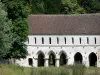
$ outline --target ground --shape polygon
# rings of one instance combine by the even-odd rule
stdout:
[[[6,65],[2,64],[1,66],[0,64],[0,75],[100,75],[100,68],[94,67],[90,67],[88,68],[82,65],[70,66],[63,66],[58,68],[56,67],[41,67],[35,68],[29,67],[31,68],[27,67],[22,67],[15,65]]]

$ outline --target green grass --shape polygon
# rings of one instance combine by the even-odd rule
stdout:
[[[54,67],[40,67],[36,68],[22,67],[15,65],[7,65],[1,64],[0,67],[0,75],[100,75],[100,68],[95,67],[91,67],[87,68],[85,66],[81,65],[66,66],[58,67],[60,68]]]

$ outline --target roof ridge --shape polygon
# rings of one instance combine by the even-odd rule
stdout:
[[[96,15],[100,15],[100,13],[92,13],[90,14],[31,14],[28,16],[89,16]]]

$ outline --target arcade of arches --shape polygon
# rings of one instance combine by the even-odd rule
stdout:
[[[66,53],[64,52],[61,53],[59,59],[57,59],[55,53],[53,52],[49,53],[49,55],[48,59],[45,59],[45,56],[43,52],[40,52],[38,55],[37,61],[37,65],[38,67],[45,66],[58,66],[58,67],[63,65],[67,65],[69,59],[67,57]],[[96,66],[97,64],[97,55],[96,54],[92,52],[92,53],[89,54],[88,58],[89,62],[89,66]],[[80,52],[76,52],[78,53],[75,53],[74,58],[74,64],[83,64],[83,57],[81,53]],[[33,58],[29,58],[28,61],[29,65],[32,66],[34,61],[31,59]]]

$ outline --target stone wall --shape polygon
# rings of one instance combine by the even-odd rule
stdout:
[[[98,59],[98,50],[100,46],[100,35],[31,35],[30,34],[29,39],[26,43],[27,45],[27,49],[29,54],[26,59],[24,59],[16,60],[16,63],[22,66],[32,66],[37,67],[39,62],[38,61],[39,54],[41,54],[42,53],[44,57],[43,56],[44,66],[48,67],[49,65],[50,67],[49,61],[50,59],[49,58],[50,54],[52,54],[56,57],[54,58],[55,60],[55,65],[53,65],[59,67],[60,65],[60,57],[62,53],[64,53],[66,57],[67,62],[66,63],[65,65],[71,65],[75,64],[75,54],[80,53],[80,54],[82,57],[82,64],[86,65],[87,67],[90,66],[90,57],[91,53],[96,55],[97,62],[98,63],[94,65],[97,65],[99,68]],[[33,59],[32,60],[32,65],[29,65],[29,58]]]

